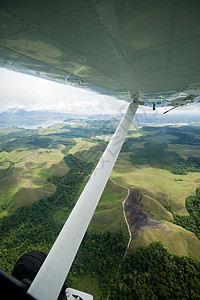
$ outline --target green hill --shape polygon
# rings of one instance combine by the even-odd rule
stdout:
[[[139,296],[148,294],[148,290],[152,285],[152,270],[148,268],[144,269],[140,275],[140,267],[144,262],[148,265],[147,258],[156,248],[156,258],[163,253],[169,265],[174,265],[172,269],[167,269],[176,282],[174,288],[167,283],[165,274],[166,270],[162,271],[159,261],[155,261],[155,267],[163,283],[162,289],[166,291],[166,295],[171,291],[179,290],[181,297],[188,299],[185,295],[198,295],[193,283],[189,283],[188,278],[182,278],[180,284],[176,280],[183,267],[188,267],[188,277],[192,269],[198,270],[199,266],[195,259],[200,260],[199,219],[198,209],[199,205],[196,189],[200,186],[200,167],[199,163],[200,127],[185,126],[181,127],[159,126],[146,126],[131,129],[130,134],[125,143],[101,198],[86,235],[68,278],[68,285],[73,286],[92,293],[96,299],[105,299],[110,295],[111,299],[116,299],[116,291],[120,289],[122,300],[126,292],[128,296],[133,286]],[[107,142],[96,139],[95,136],[100,133],[98,129],[98,120],[89,124],[77,124],[73,126],[60,124],[44,129],[35,130],[5,129],[0,131],[0,250],[2,259],[0,263],[0,268],[10,272],[16,260],[24,253],[35,249],[48,252],[86,183],[93,168],[106,146]],[[129,266],[138,255],[142,255],[143,251],[147,251],[142,260],[131,276]],[[103,124],[103,134],[109,134],[114,132],[110,122],[109,125]],[[160,282],[155,287],[152,297],[157,300]],[[131,193],[139,196],[131,205]],[[199,270],[195,280],[199,287]],[[160,241],[163,246],[151,246]],[[131,230],[131,240],[128,245],[130,232]],[[140,295],[139,286],[144,293]],[[129,205],[124,204],[124,199]],[[130,231],[127,226],[129,221]],[[184,284],[188,287],[183,288]]]

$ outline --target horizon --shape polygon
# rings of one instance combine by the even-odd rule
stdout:
[[[32,76],[25,74],[2,68],[0,68],[0,89],[1,93],[0,104],[0,113],[17,109],[23,109],[26,111],[39,111],[63,113],[93,115],[100,114],[115,115],[124,113],[129,103],[125,101],[117,99],[113,97],[99,94],[85,89],[76,87],[69,85],[56,82],[42,78]],[[192,104],[193,105],[179,107],[169,113],[175,115],[184,114],[195,114],[200,112],[200,104]],[[138,110],[137,114],[141,113],[148,114],[153,112],[151,107],[140,106]],[[152,114],[162,114],[170,107],[159,107]]]
[[[121,114],[96,114],[70,113],[65,112],[43,111],[27,111],[24,109],[18,109],[14,108],[4,112],[0,112],[0,128],[20,128],[31,129],[46,128],[54,125],[60,123],[66,124],[79,123],[85,122],[87,120],[104,120],[106,123],[109,119],[115,122],[119,122],[121,118]],[[143,126],[147,125],[158,126],[177,126],[196,125],[200,125],[199,115],[198,112],[194,114],[183,114],[185,113],[177,114],[166,114],[164,115],[157,112],[147,113],[143,111],[137,113],[132,123],[136,126]]]

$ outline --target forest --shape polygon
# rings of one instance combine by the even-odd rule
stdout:
[[[110,292],[110,299],[114,300],[115,299],[159,299],[199,299],[200,285],[200,263],[189,258],[185,257],[180,257],[173,255],[163,247],[160,242],[155,242],[146,247],[141,247],[133,254],[126,256],[115,282]]]
[[[172,222],[183,227],[188,230],[194,233],[200,240],[200,188],[197,188],[196,191],[196,195],[187,197],[185,201],[185,203],[189,216],[181,216],[172,212],[173,214],[174,219]]]

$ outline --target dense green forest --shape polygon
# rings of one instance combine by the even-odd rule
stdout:
[[[67,281],[67,286],[73,286],[73,282],[80,276],[86,276],[88,275],[94,278],[97,278],[100,290],[103,292],[102,300],[109,294],[110,290],[116,279],[117,274],[125,252],[126,250],[126,242],[121,232],[116,233],[108,232],[103,233],[95,233],[91,234],[87,233],[82,243],[75,260],[70,271]]]
[[[173,255],[163,247],[160,242],[155,242],[146,247],[140,247],[134,254],[126,256],[125,260],[124,260],[119,273],[114,283],[110,292],[110,299],[114,300],[115,299],[159,299],[200,299],[200,263],[189,258],[185,257],[180,257]]]
[[[185,203],[189,216],[181,216],[173,213],[174,220],[172,222],[183,227],[188,230],[196,234],[196,235],[200,240],[200,188],[197,188],[196,191],[196,195],[187,197]]]

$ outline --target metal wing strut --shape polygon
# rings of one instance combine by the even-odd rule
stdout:
[[[37,299],[42,300],[55,300],[58,296],[66,278],[86,231],[96,208],[115,163],[135,114],[139,103],[132,102],[129,106],[125,114],[103,154],[84,189],[66,222],[56,240],[42,266],[27,292]]]

